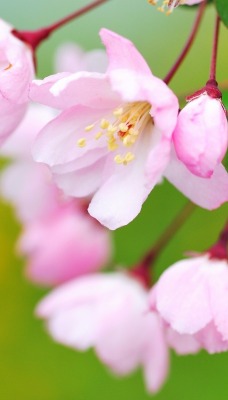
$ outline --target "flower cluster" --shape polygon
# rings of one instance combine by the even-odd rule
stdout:
[[[149,269],[185,217],[181,216],[159,240],[140,262],[130,268],[116,266],[112,272],[99,272],[109,263],[113,248],[109,230],[114,230],[130,223],[140,212],[144,202],[153,189],[166,179],[196,205],[208,210],[216,209],[228,201],[228,174],[223,162],[228,146],[228,128],[226,111],[215,76],[216,50],[218,39],[218,17],[210,76],[204,87],[187,97],[187,105],[180,110],[178,98],[167,84],[179,67],[183,54],[165,79],[156,77],[140,53],[131,41],[104,27],[99,31],[108,56],[101,50],[85,54],[81,49],[70,44],[59,49],[57,57],[57,73],[42,79],[33,78],[36,43],[50,31],[34,33],[16,31],[0,20],[1,73],[0,78],[1,125],[0,130],[1,155],[11,159],[0,177],[0,190],[2,197],[11,203],[22,226],[22,231],[16,249],[26,260],[26,276],[35,283],[46,286],[58,286],[37,305],[36,315],[46,321],[48,331],[55,341],[81,351],[94,348],[98,358],[116,374],[125,375],[142,366],[148,392],[156,392],[165,381],[169,368],[169,348],[180,354],[194,354],[202,349],[214,353],[228,350],[228,325],[226,298],[228,291],[228,225],[224,228],[216,244],[206,251],[175,263],[162,274],[157,282],[152,283]],[[163,1],[160,11],[169,10],[183,4],[191,5],[199,3],[199,17],[207,3],[199,0]],[[156,5],[157,0],[148,2]]]

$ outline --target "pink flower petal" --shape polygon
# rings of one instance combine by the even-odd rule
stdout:
[[[192,174],[176,157],[173,152],[171,161],[164,173],[165,177],[179,190],[187,197],[192,201],[198,205],[209,210],[217,208],[224,203],[228,201],[228,175],[225,169],[221,164],[217,166],[212,177],[207,179],[198,177]]]
[[[151,75],[150,69],[144,59],[138,51],[131,41],[107,29],[104,28],[100,30],[100,34],[102,41],[105,45],[108,56],[109,62],[108,72],[115,70],[124,70],[124,69],[133,71],[139,74]]]
[[[175,264],[164,272],[160,278],[156,286],[156,306],[163,319],[168,322],[174,330],[182,334],[191,334],[195,333],[206,326],[213,318],[210,305],[206,276],[200,267],[204,262],[204,257],[196,257],[198,258],[180,261]]]
[[[11,27],[2,20],[0,22],[0,51],[1,57],[0,64],[0,117],[1,121],[0,132],[0,144],[4,141],[9,134],[16,128],[24,115],[29,98],[28,97],[29,86],[34,74],[34,68],[31,49],[21,41],[16,38],[11,32]]]
[[[103,111],[99,111],[94,109],[88,108],[81,106],[76,106],[65,111],[44,127],[38,136],[33,150],[33,154],[36,161],[46,163],[51,166],[67,163],[85,155],[89,151],[94,148],[95,139],[91,136],[91,132],[85,132],[86,126],[91,124],[98,120],[100,120],[103,115]],[[77,145],[77,141],[83,137],[86,139],[87,144],[83,149]],[[95,145],[99,148],[106,146],[105,142],[98,140]]]
[[[217,329],[213,321],[207,325],[200,331],[195,335],[196,338],[199,342],[208,352],[210,354],[226,351],[228,350],[228,341],[223,340],[222,336]]]
[[[54,316],[53,317],[48,324],[48,329],[51,334],[55,340],[65,345],[75,348],[79,350],[85,350],[94,345],[97,334],[97,318],[99,318],[99,314],[94,308],[91,304],[83,304],[76,307],[70,307],[64,310],[64,313],[59,313]]]
[[[99,72],[105,72],[107,65],[107,57],[103,49],[95,49],[88,52],[83,51],[81,47],[72,42],[73,43],[69,42],[59,46],[56,53],[55,57],[55,61],[56,67],[57,72],[65,71],[72,72],[80,71]]]
[[[170,346],[170,347],[174,349],[177,354],[182,355],[194,354],[198,352],[202,347],[201,345],[194,336],[186,334],[180,334],[172,329],[173,328],[167,328],[167,339]]]
[[[210,262],[211,266],[210,271],[210,275],[208,276],[210,291],[211,305],[214,322],[216,328],[221,335],[224,341],[228,341],[228,317],[227,319],[228,311],[228,265],[226,260],[216,260],[212,259]]]
[[[148,156],[148,149],[151,138],[149,134],[145,134],[138,142],[136,158],[129,165],[115,165],[112,159],[111,164],[115,166],[115,170],[95,194],[88,209],[89,213],[105,226],[106,226],[110,229],[115,229],[128,223],[137,216],[141,209],[142,204],[148,195],[152,187],[156,182],[156,178],[150,185],[149,178],[147,182],[144,176],[144,169],[145,161]],[[156,172],[155,177],[157,178]]]
[[[148,348],[146,346],[143,360],[144,370],[144,376],[146,384],[148,391],[152,393],[156,393],[160,389],[166,378],[168,373],[169,367],[169,354],[166,340],[164,334],[164,327],[158,315],[152,312],[145,315],[147,326],[144,328],[151,334],[148,337]]]
[[[47,213],[55,211],[58,206],[58,203],[56,198],[57,192],[56,186],[50,184],[50,174],[45,165],[30,164],[33,162],[26,160],[20,160],[7,167],[2,174],[0,182],[0,187],[1,195],[15,207],[18,218],[24,223],[41,217]]]
[[[132,372],[140,363],[142,347],[141,343],[142,341],[142,334],[141,315],[134,303],[136,300],[128,295],[122,302],[121,309],[122,307],[121,313],[119,302],[110,305],[110,312],[106,316],[104,325],[102,328],[102,333],[98,339],[96,350],[99,357],[103,362],[111,367],[114,372],[123,375]]]
[[[119,104],[119,96],[111,90],[110,84],[107,76],[102,74],[83,71],[84,72],[77,72],[73,74],[57,74],[49,77],[42,81],[34,81],[30,89],[30,98],[34,101],[40,102],[47,105],[64,110],[79,104],[86,106],[101,109],[116,108]]]
[[[90,196],[98,189],[102,182],[102,170],[105,162],[105,158],[100,158],[90,166],[83,168],[74,170],[74,171],[63,174],[54,174],[54,179],[58,187],[63,190],[65,194],[71,196],[80,198],[81,197],[85,197]]]
[[[122,375],[130,372],[141,364],[144,368],[145,378],[148,390],[154,392],[158,390],[166,377],[168,365],[168,351],[164,336],[163,326],[157,314],[147,312],[147,306],[148,293],[138,282],[126,275],[119,273],[93,275],[79,279],[57,289],[43,300],[38,307],[38,314],[48,320],[48,327],[51,334],[58,342],[83,350],[93,345],[100,359],[104,362],[115,372]]]
[[[102,228],[97,222],[72,205],[64,206],[62,208],[46,217],[26,226],[20,239],[19,248],[20,252],[28,257],[27,274],[31,280],[44,285],[55,285],[85,274],[93,272],[99,269],[107,263],[111,250],[111,245],[110,238],[107,231]]]
[[[48,106],[62,109],[63,105],[60,99],[54,97],[50,90],[55,83],[56,82],[60,79],[64,78],[70,75],[70,73],[66,72],[61,72],[63,73],[58,73],[47,77],[42,80],[34,79],[30,85],[29,94],[30,99],[35,102],[48,105]]]

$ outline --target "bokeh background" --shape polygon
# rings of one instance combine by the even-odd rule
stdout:
[[[98,361],[92,351],[86,353],[79,353],[54,343],[45,332],[43,324],[34,317],[34,307],[45,293],[44,289],[38,288],[27,282],[23,274],[23,261],[16,256],[14,250],[20,228],[9,205],[1,201],[0,210],[0,296],[1,315],[0,342],[0,398],[6,400],[115,400],[145,400],[152,397],[145,392],[141,371],[122,379],[116,378]],[[79,44],[86,50],[102,47],[98,34],[100,27],[106,27],[132,39],[149,63],[154,73],[162,78],[171,66],[185,41],[193,21],[196,9],[184,7],[178,9],[169,17],[163,15],[147,4],[147,0],[112,0],[61,29],[40,47],[38,54],[38,75],[42,77],[53,72],[53,59],[55,51],[59,44],[69,40]],[[170,400],[227,399],[228,386],[227,381],[228,353],[210,356],[203,351],[199,355],[182,357],[171,354],[171,367],[169,379],[159,393],[153,397],[157,400]],[[187,200],[165,181],[152,192],[139,217],[129,225],[114,232],[115,249],[114,260],[120,265],[130,265],[137,262],[144,253],[162,232]],[[226,205],[213,212],[198,209],[174,237],[157,262],[155,268],[155,278],[170,264],[179,259],[186,250],[202,251],[214,242],[228,213],[228,206]],[[0,3],[0,17],[8,21],[19,29],[34,29],[51,23],[87,3],[86,1],[70,0],[8,0]],[[181,95],[190,93],[204,85],[208,77],[213,23],[215,14],[212,5],[207,11],[196,42],[192,50],[171,85],[176,92]],[[227,78],[227,31],[222,27],[219,49],[218,82],[224,82]]]

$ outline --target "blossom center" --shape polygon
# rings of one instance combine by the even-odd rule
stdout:
[[[127,148],[133,148],[134,146],[148,122],[154,123],[149,112],[152,106],[147,102],[139,102],[127,103],[118,107],[119,108],[114,109],[112,115],[103,118],[99,121],[85,127],[85,132],[94,131],[99,125],[99,130],[95,132],[94,139],[97,140],[105,136],[108,151],[115,151],[114,161],[118,164],[126,165],[134,159],[135,155],[131,150],[123,153],[117,153],[117,150],[123,150]],[[81,137],[77,143],[79,147],[84,147],[87,145],[87,141],[86,137]]]
[[[185,4],[185,0],[164,0],[161,2],[161,6],[157,7],[158,11],[163,12],[167,11],[166,12],[166,14],[169,15],[173,10],[173,9],[182,4],[182,5]],[[160,0],[148,0],[148,3],[155,6],[159,3],[160,3]]]

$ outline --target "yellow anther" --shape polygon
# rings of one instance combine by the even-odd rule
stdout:
[[[157,10],[161,12],[164,12],[164,6],[160,6],[162,7],[158,7]]]
[[[117,154],[114,158],[114,161],[118,164],[122,164],[124,160],[120,155],[119,153],[118,156]]]
[[[156,5],[156,0],[148,0],[148,3],[152,5]]]
[[[117,117],[121,116],[123,112],[123,108],[118,108],[113,111],[113,115]]]
[[[128,126],[124,123],[120,123],[118,127],[121,132],[127,132],[128,130]]]
[[[108,132],[108,130],[106,134],[107,138],[109,138],[109,140],[115,139],[114,138],[114,133],[112,132]]]
[[[127,135],[127,136],[123,138],[123,142],[124,146],[128,146],[132,145],[135,141],[134,138],[129,135]]]
[[[86,125],[85,130],[86,132],[91,131],[94,127],[96,125],[92,124],[87,126]]]
[[[132,161],[133,159],[134,161],[135,155],[133,153],[130,152],[126,153],[126,154],[124,158],[124,162],[123,160],[124,165],[125,165]]]
[[[144,128],[149,122],[154,123],[149,113],[151,106],[148,102],[134,102],[132,103],[127,103],[123,106],[117,108],[113,110],[113,114],[116,120],[109,122],[110,120],[104,118],[100,120],[101,131],[95,133],[94,138],[99,139],[103,135],[105,135],[107,142],[107,151],[116,151],[116,149],[123,149],[134,145]],[[134,153],[128,152],[124,155],[119,154],[114,157],[114,161],[118,164],[122,164],[126,165],[134,159]]]
[[[83,147],[87,146],[86,145],[86,139],[85,138],[81,138],[77,141],[77,145],[82,148]]]
[[[118,144],[116,142],[115,138],[112,138],[108,140],[108,150],[113,151],[117,149],[118,148]]]
[[[108,128],[107,127],[107,132],[110,136],[110,134],[113,135],[116,131],[116,127],[110,124]]]
[[[128,135],[137,136],[139,135],[139,131],[133,128],[130,128],[128,133],[130,134]]]
[[[100,127],[103,129],[107,129],[108,128],[110,124],[109,121],[108,121],[104,119],[102,119],[100,123]]]
[[[97,140],[101,138],[103,134],[102,132],[98,132],[97,134],[96,132],[95,139]]]

